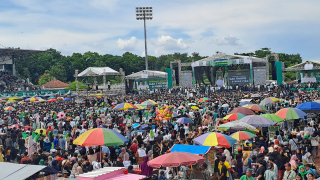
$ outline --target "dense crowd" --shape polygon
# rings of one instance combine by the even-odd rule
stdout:
[[[25,80],[19,79],[15,76],[5,71],[0,71],[0,81],[3,81],[4,84],[1,84],[0,90],[3,92],[10,92],[27,91],[31,91],[40,90],[40,88],[29,83]]]
[[[153,93],[142,91],[137,94],[132,94],[121,96],[109,96],[104,98],[88,97],[75,97],[85,101],[62,101],[37,103],[29,102],[25,104],[16,102],[12,106],[16,110],[9,111],[4,109],[4,101],[0,109],[0,118],[2,125],[0,129],[1,136],[0,141],[0,160],[5,162],[48,166],[58,171],[61,176],[70,178],[105,167],[127,167],[129,173],[136,173],[132,165],[139,165],[142,175],[152,178],[153,168],[149,167],[147,162],[166,153],[176,144],[196,145],[192,140],[208,132],[217,131],[217,126],[223,122],[222,118],[239,105],[242,98],[250,99],[252,103],[259,104],[265,97],[275,97],[283,100],[266,107],[269,113],[274,113],[282,108],[294,107],[300,103],[317,100],[319,95],[317,91],[305,92],[298,90],[290,91],[291,85],[270,86],[238,86],[230,88],[209,88],[211,87],[161,89]],[[320,132],[318,127],[319,119],[315,114],[309,114],[309,116],[292,122],[279,124],[282,128],[277,132],[275,137],[270,138],[268,134],[268,128],[259,128],[258,137],[253,139],[252,147],[249,153],[240,148],[235,151],[231,148],[221,148],[217,151],[213,172],[208,170],[208,163],[198,164],[197,169],[201,171],[202,179],[206,180],[213,179],[227,180],[231,179],[250,180],[255,178],[259,180],[274,180],[315,179],[319,177],[314,161],[318,157],[318,149]],[[75,139],[88,130],[97,127],[109,128],[118,131],[128,139],[129,143],[122,146],[92,146],[82,147],[72,143]],[[139,104],[149,99],[154,100],[161,107],[167,105],[171,106],[170,110],[176,112],[181,117],[190,117],[195,123],[185,124],[175,123],[175,119],[158,121],[156,117],[157,105],[147,110],[133,111],[116,111],[112,108],[117,104],[125,102]],[[177,168],[160,168],[157,179],[188,179],[193,177],[192,167],[186,166],[181,166]],[[142,132],[132,127],[133,123],[146,124]],[[203,103],[198,103],[199,98],[208,97],[210,101]],[[29,178],[45,176],[45,173],[39,173]],[[197,105],[198,109],[192,109],[190,105]],[[255,91],[255,96],[249,91]],[[220,131],[229,135],[231,133]],[[225,103],[228,107],[222,107]],[[184,109],[178,109],[181,105]]]

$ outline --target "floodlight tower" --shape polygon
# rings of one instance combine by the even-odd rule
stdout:
[[[144,20],[144,30],[145,46],[145,62],[146,70],[148,70],[148,60],[147,49],[147,45],[146,28],[146,20],[152,20],[153,16],[153,12],[152,7],[136,7],[136,19],[139,20]]]

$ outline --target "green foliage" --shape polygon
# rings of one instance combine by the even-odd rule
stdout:
[[[68,89],[72,91],[76,91],[76,81],[75,81],[73,82],[72,82],[70,86],[67,88],[65,89]],[[78,83],[79,90],[80,89],[85,89],[88,87],[85,85],[80,81]]]
[[[38,85],[42,86],[41,85],[45,84],[50,81],[54,79],[49,73],[45,73],[39,77],[38,84]]]

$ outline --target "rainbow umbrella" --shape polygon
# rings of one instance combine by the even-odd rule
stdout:
[[[285,120],[299,119],[305,116],[306,116],[308,115],[304,112],[296,108],[286,108],[282,109],[275,113],[277,115],[281,118]]]
[[[270,97],[268,98],[267,98],[261,101],[260,105],[265,106],[265,105],[274,104],[275,102],[279,102],[280,100],[278,98]]]
[[[186,123],[194,123],[191,119],[186,117],[181,117],[183,118],[180,118],[175,122],[183,124]]]
[[[141,107],[142,106],[145,108],[149,108],[157,105],[158,104],[154,101],[149,99],[150,100],[147,100],[141,103]]]
[[[256,135],[252,133],[245,131],[238,131],[238,132],[231,134],[230,137],[231,137],[237,140],[237,141],[241,141],[251,139],[255,137],[256,137]]]
[[[82,134],[77,138],[73,141],[73,143],[81,146],[87,146],[100,145],[111,146],[122,145],[126,143],[128,143],[128,138],[127,140],[124,136],[117,132],[113,130],[104,128],[95,128],[87,131]]]
[[[214,132],[208,132],[210,133],[206,133],[198,137],[193,140],[196,144],[204,146],[216,146],[225,147],[229,148],[237,142],[237,140],[233,138],[226,135]]]
[[[230,114],[224,117],[223,119],[226,119],[231,121],[234,120],[238,120],[246,116],[245,114],[239,113],[233,113],[235,114]]]
[[[139,108],[134,105],[130,103],[122,103],[120,104],[119,104],[112,109],[119,111],[124,110],[134,110]]]
[[[285,121],[280,117],[278,115],[272,114],[263,114],[260,116],[263,116],[271,120],[272,121],[276,122],[277,123]]]
[[[16,101],[12,100],[7,101],[5,104],[7,105],[12,104]]]
[[[198,103],[202,103],[207,102],[211,100],[210,98],[204,97],[206,98],[201,98],[198,102]]]
[[[6,107],[5,106],[4,110],[9,111],[16,111],[16,109],[10,106]]]
[[[32,97],[31,99],[30,97],[30,102],[40,101],[38,100],[40,99],[33,97]]]
[[[249,109],[253,111],[266,112],[266,111],[265,107],[260,105],[254,104],[248,104],[244,106],[242,106]]]
[[[59,100],[63,100],[65,98],[61,97],[56,98]]]
[[[146,109],[142,106],[138,104],[135,104],[135,105],[138,109],[135,110],[142,110]]]

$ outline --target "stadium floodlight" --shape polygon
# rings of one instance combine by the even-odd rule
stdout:
[[[148,60],[147,49],[147,45],[146,28],[146,20],[152,20],[153,16],[153,12],[152,7],[136,7],[136,19],[139,20],[144,20],[144,30],[145,46],[145,60],[146,70],[148,70]]]

